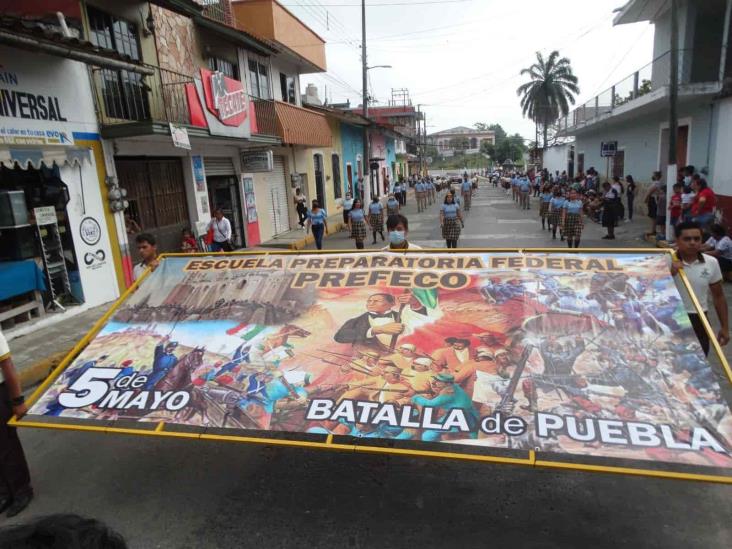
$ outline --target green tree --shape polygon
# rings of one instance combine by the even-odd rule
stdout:
[[[524,115],[543,127],[543,143],[546,148],[548,139],[548,126],[563,116],[568,114],[570,104],[575,104],[575,95],[579,93],[578,79],[573,73],[569,59],[559,56],[559,52],[554,49],[546,60],[540,52],[536,52],[537,62],[521,71],[521,75],[528,75],[530,80],[519,87],[516,92],[521,98],[520,102]]]
[[[495,145],[486,140],[483,140],[480,145],[480,152],[489,156],[492,158],[495,158],[495,149],[496,151]]]
[[[496,140],[502,139],[508,136],[507,134],[500,124],[490,124],[479,122],[473,125],[476,130],[482,132],[489,131],[493,131],[495,135]]]

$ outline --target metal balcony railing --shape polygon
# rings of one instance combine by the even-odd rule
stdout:
[[[199,4],[203,5],[202,14],[207,18],[229,26],[236,27],[230,0],[199,0]]]
[[[591,121],[620,107],[633,102],[645,95],[669,85],[670,79],[670,52],[666,52],[648,64],[591,99],[557,121],[555,129],[566,134],[576,127]],[[679,50],[679,84],[686,84],[702,82],[713,82],[718,80],[717,63],[706,63],[704,59],[694,58],[694,50]]]
[[[186,94],[186,84],[193,84],[193,77],[172,71],[147,65],[155,72],[151,75],[143,75],[123,70],[92,68],[94,90],[101,108],[100,119],[101,125],[115,125],[133,122],[150,121],[165,123],[190,124],[190,118]]]

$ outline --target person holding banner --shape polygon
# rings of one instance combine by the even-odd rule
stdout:
[[[694,292],[697,297],[703,313],[707,317],[708,309],[708,299],[711,292],[713,304],[719,320],[720,328],[717,334],[717,339],[720,345],[725,346],[730,340],[729,333],[728,308],[724,292],[722,287],[723,279],[720,267],[716,258],[701,252],[703,235],[701,224],[694,222],[681,222],[675,228],[675,233],[677,245],[677,251],[674,255],[671,265],[671,274],[676,278],[680,268],[684,271]],[[705,354],[708,355],[710,348],[710,341],[700,316],[688,292],[682,288],[680,292],[690,321]]]
[[[1,331],[0,333],[0,512],[6,512],[7,517],[12,517],[18,514],[27,507],[33,497],[33,492],[30,482],[30,473],[16,428],[6,425],[12,416],[21,417],[28,411],[21,388],[20,379],[12,360],[8,344]]]
[[[365,214],[363,210],[361,200],[357,198],[353,202],[352,208],[349,212],[349,217],[348,224],[350,231],[350,237],[354,239],[357,249],[364,249],[364,241],[367,235],[367,223]]]
[[[381,249],[386,252],[387,250],[396,251],[411,249],[422,249],[421,247],[415,244],[411,243],[407,240],[408,230],[408,221],[405,216],[399,214],[395,215],[390,215],[387,219],[386,225],[389,237],[389,246]]]
[[[454,196],[452,192],[448,192],[441,207],[440,214],[440,225],[442,229],[442,233],[443,237],[446,241],[447,248],[457,248],[457,242],[461,233],[461,229],[464,225],[460,206],[454,202]]]
[[[564,206],[562,210],[563,219],[562,220],[563,233],[567,240],[568,248],[578,248],[580,241],[583,228],[583,213],[584,203],[579,197],[578,193],[575,189],[571,189],[569,193],[569,199],[564,202]]]

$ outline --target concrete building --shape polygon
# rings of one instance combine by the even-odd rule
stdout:
[[[559,173],[566,172],[570,178],[575,175],[574,164],[575,148],[574,143],[564,143],[551,146],[539,151],[541,154],[541,167],[548,170],[552,174],[558,171]]]
[[[653,61],[576,109],[559,122],[560,135],[575,135],[575,168],[577,172],[593,167],[603,176],[632,174],[638,182],[648,182],[653,171],[660,170],[665,174],[667,165],[670,52],[670,2],[663,0],[630,0],[619,12],[614,20],[616,25],[647,21],[655,26]],[[732,133],[732,102],[729,87],[724,84],[732,75],[732,55],[727,46],[732,16],[732,0],[679,0],[679,64],[677,166],[693,165],[699,170],[706,168],[710,185],[720,197],[720,205],[727,220],[732,220],[732,158],[729,154],[729,140]],[[602,141],[617,141],[618,155],[609,160],[600,157]]]
[[[480,152],[480,145],[484,140],[495,146],[495,133],[492,131],[480,131],[463,126],[453,128],[434,133],[427,136],[427,143],[436,147],[440,156],[447,157],[453,156],[457,151],[466,154],[475,154]],[[457,140],[466,140],[465,147],[458,150],[453,146]]]

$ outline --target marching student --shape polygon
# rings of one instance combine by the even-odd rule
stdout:
[[[460,206],[455,203],[453,194],[448,191],[440,210],[440,225],[442,229],[442,233],[443,237],[446,241],[447,248],[456,248],[461,231],[461,227],[464,225]]]
[[[376,244],[376,234],[379,233],[383,241],[385,240],[384,233],[384,217],[383,213],[384,209],[377,196],[373,196],[372,202],[369,206],[369,223],[373,236],[373,240],[372,244]]]
[[[578,248],[580,243],[583,226],[583,213],[584,203],[580,198],[578,193],[575,189],[571,189],[569,193],[569,199],[564,202],[563,209],[563,220],[562,224],[565,237],[569,248]]]
[[[348,225],[350,232],[350,237],[355,240],[356,249],[364,249],[364,241],[367,235],[367,221],[365,213],[362,207],[361,200],[357,198],[353,202],[352,208],[349,212],[349,221]]]

